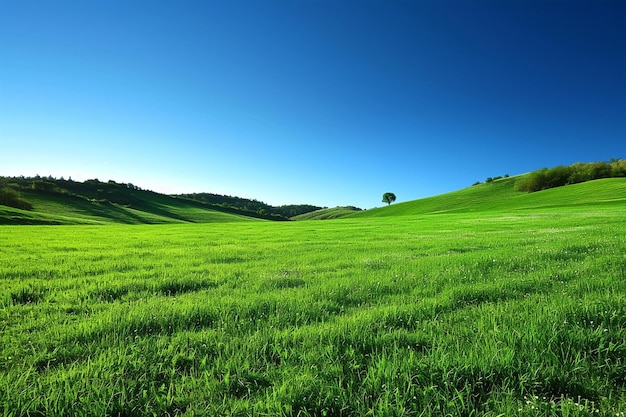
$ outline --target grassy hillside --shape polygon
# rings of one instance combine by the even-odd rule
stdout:
[[[344,217],[351,214],[361,211],[362,210],[352,206],[348,206],[344,207],[340,207],[321,209],[307,213],[291,217],[292,220],[326,220]]]
[[[386,207],[351,214],[349,217],[360,218],[451,213],[455,212],[464,213],[491,211],[516,211],[534,209],[548,209],[552,207],[596,205],[616,204],[626,206],[626,178],[610,178],[591,181],[554,188],[532,193],[521,192],[516,190],[515,183],[519,177],[510,177],[497,180],[493,182],[477,185],[460,190],[432,197],[396,204]]]
[[[140,189],[126,184],[94,182],[82,183],[56,180],[36,182],[29,180],[12,179],[7,185],[18,192],[20,199],[29,203],[32,208],[28,210],[0,205],[0,224],[99,224],[110,223],[143,224],[191,222],[215,222],[251,220],[250,214],[254,214],[207,204],[192,200],[164,195]]]
[[[21,210],[8,207],[0,206],[0,224],[103,224],[107,223],[146,224],[189,222],[215,222],[253,220],[250,217],[222,212],[201,204],[177,199],[161,195],[154,195],[147,198],[135,207],[122,205],[105,201],[92,201],[70,196],[44,194],[35,192],[23,192],[24,197],[33,205],[33,210]]]
[[[308,212],[291,218],[295,220],[320,220],[344,217],[377,217],[431,214],[457,212],[474,212],[500,210],[510,211],[592,203],[597,204],[622,204],[626,194],[626,178],[606,178],[568,185],[532,193],[518,191],[520,186],[539,175],[548,178],[551,172],[559,173],[569,167],[557,167],[550,170],[546,169],[515,177],[502,178],[442,195],[397,204],[373,210],[361,211],[353,207],[339,207],[314,211],[315,206],[303,205],[272,207],[257,201],[203,193],[191,195],[194,199],[183,196],[167,196],[144,190],[131,184],[90,180],[83,183],[49,178],[0,178],[0,224],[76,224],[123,223],[215,222],[249,220],[249,217],[277,220],[287,220],[285,216],[272,212],[277,210],[282,214]],[[574,164],[571,169],[591,166],[613,166],[608,164]],[[611,164],[621,167],[623,160],[617,160]],[[221,204],[207,203],[220,200]]]

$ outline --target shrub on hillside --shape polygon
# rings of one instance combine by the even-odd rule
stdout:
[[[610,163],[611,171],[611,177],[626,177],[626,160],[620,159],[616,160],[612,160]]]
[[[61,189],[56,182],[47,180],[35,180],[32,184],[32,189],[35,190],[44,192],[49,193],[62,193],[66,190]]]
[[[24,210],[30,210],[34,207],[27,201],[22,199],[17,192],[7,187],[2,187],[4,188],[0,188],[0,205],[3,205]]]
[[[520,191],[531,192],[542,190],[545,183],[545,173],[548,168],[544,168],[533,172],[517,180],[516,184],[516,188]]]
[[[490,177],[486,178],[485,183],[491,183],[495,181],[499,180],[503,178],[503,176],[493,176],[495,177]],[[477,182],[472,185],[477,185],[481,183],[478,180]],[[506,174],[505,173],[504,178],[508,178],[508,174]]]
[[[544,168],[533,172],[521,178],[516,182],[516,186],[519,191],[533,192],[565,185],[579,183],[592,180],[605,178],[626,176],[626,160],[619,159],[608,162],[576,163],[569,166],[558,166],[551,168]]]

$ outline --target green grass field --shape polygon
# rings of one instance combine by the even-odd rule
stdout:
[[[232,416],[626,416],[626,179],[607,179],[528,194],[514,192],[510,178],[441,196],[363,212],[330,221],[273,222],[261,221],[147,225],[0,226],[0,409],[3,416]]]

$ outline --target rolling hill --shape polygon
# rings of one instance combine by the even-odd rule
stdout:
[[[59,180],[36,180],[11,178],[5,179],[6,187],[14,191],[21,201],[28,203],[32,209],[18,208],[0,204],[0,224],[104,224],[111,223],[134,224],[187,223],[224,222],[258,220],[253,213],[208,204],[188,199],[165,195],[141,189],[130,184],[122,184],[110,182],[87,181],[83,183],[79,182]]]
[[[247,200],[228,197],[231,205],[211,203],[198,198],[216,198],[220,196],[204,194],[185,196],[169,196],[141,189],[131,184],[90,180],[83,182],[38,178],[0,178],[0,215],[0,224],[101,224],[112,223],[135,224],[172,223],[192,223],[246,221],[262,219],[275,220],[289,220],[284,215],[266,212],[271,206],[264,205],[261,210],[255,211],[238,208],[231,204],[247,203]],[[323,220],[341,218],[362,218],[434,214],[455,212],[464,213],[491,211],[512,211],[542,208],[573,207],[592,204],[597,206],[618,204],[626,206],[626,177],[597,179],[528,193],[519,190],[519,184],[543,170],[517,176],[502,178],[440,195],[396,204],[386,207],[360,211],[354,207],[339,207],[317,210],[290,217],[294,220]],[[302,205],[282,207],[287,210],[315,210],[315,206]],[[2,198],[13,201],[4,204]]]
[[[326,208],[295,216],[291,217],[292,220],[326,220],[344,217],[351,214],[361,211],[362,210],[353,206],[344,206],[342,207]]]
[[[432,197],[395,204],[385,207],[349,214],[350,218],[399,216],[410,215],[422,215],[455,212],[508,211],[560,207],[573,207],[594,204],[622,204],[626,207],[626,178],[607,178],[543,190],[538,192],[530,193],[518,191],[515,186],[517,180],[520,176],[500,179],[489,183],[480,184],[456,191]]]

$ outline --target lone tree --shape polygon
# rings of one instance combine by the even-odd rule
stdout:
[[[395,194],[390,192],[387,192],[383,194],[383,197],[382,202],[384,202],[388,204],[389,205],[396,200],[396,198]]]

